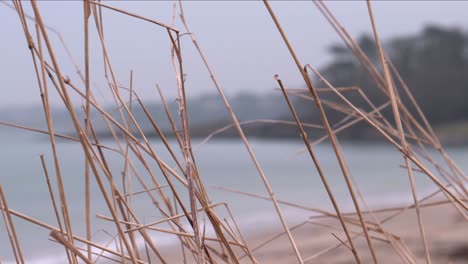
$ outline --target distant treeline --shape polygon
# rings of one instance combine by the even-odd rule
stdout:
[[[396,67],[431,122],[435,124],[462,120],[468,118],[468,34],[460,29],[456,28],[445,28],[440,26],[428,25],[419,34],[400,37],[394,37],[385,42],[384,48],[393,63]],[[361,67],[348,48],[342,45],[335,44],[328,48],[334,60],[322,69],[322,73],[332,83],[336,86],[347,86],[356,85],[360,87],[374,100],[378,99],[381,94],[375,87],[365,70]],[[376,66],[381,67],[373,37],[367,34],[363,34],[358,39],[358,44]]]
[[[441,127],[468,122],[468,34],[460,29],[429,25],[415,35],[393,37],[384,41],[383,45],[386,53],[432,125]],[[329,63],[320,68],[321,74],[336,87],[358,86],[376,106],[387,100],[350,50],[343,44],[333,44],[327,47],[332,59]],[[256,119],[270,119],[293,120],[280,91],[266,97],[252,94],[241,94],[231,98],[232,107],[241,121]],[[220,100],[206,96],[189,102],[189,107],[193,110],[192,124],[192,136],[203,136],[231,122]],[[280,124],[259,123],[255,124],[249,123],[244,126],[247,135],[265,138],[273,137],[278,138],[299,137],[299,132],[295,126]],[[302,122],[321,124],[319,116],[312,102],[298,97],[293,97],[294,104]],[[363,34],[357,38],[357,43],[380,72],[381,68],[373,35]],[[345,131],[341,136],[350,139],[373,140],[378,138],[366,123],[360,123]],[[370,110],[357,92],[347,92],[346,97],[363,108]],[[327,115],[333,123],[342,119],[344,115],[327,108]],[[321,97],[332,102],[338,100],[336,96],[326,94]],[[236,135],[235,129],[231,129],[220,135],[227,137]],[[320,137],[323,133],[315,129],[310,132],[311,137]],[[315,86],[320,87],[327,86],[314,77]],[[391,109],[387,108],[383,113],[391,121]],[[404,93],[400,85],[396,85],[400,93]],[[465,141],[468,136],[456,141]],[[205,122],[199,122],[202,115]],[[410,112],[416,110],[409,107]]]
[[[429,120],[433,126],[440,127],[456,123],[466,123],[468,119],[468,33],[458,28],[451,28],[432,25],[428,25],[420,32],[414,35],[400,36],[387,39],[383,44],[385,52],[400,74]],[[353,54],[344,44],[331,44],[328,49],[332,57],[332,61],[320,69],[322,75],[332,84],[336,87],[342,87],[359,86],[376,105],[385,101],[385,97]],[[357,38],[357,43],[378,70],[381,70],[379,58],[373,36],[369,34],[363,34]],[[366,139],[374,137],[366,133],[368,127],[364,123],[346,131],[346,137]],[[308,121],[319,122],[318,115],[311,104],[303,100],[296,103],[300,109],[305,109],[307,104],[311,105],[309,110],[302,113]],[[345,95],[354,102],[359,101],[359,94],[350,92]],[[335,120],[339,120],[343,116],[330,110],[329,117]],[[327,87],[322,83],[315,78],[315,82],[318,87]],[[327,96],[328,100],[338,100],[331,96]],[[384,111],[385,115],[389,116],[392,111]],[[400,93],[405,92],[399,88]]]
[[[384,49],[433,126],[447,128],[441,130],[465,135],[455,141],[468,142],[468,34],[460,29],[431,25],[425,27],[422,31],[414,35],[394,37],[384,41]],[[268,120],[293,120],[281,92],[275,90],[270,94],[241,93],[228,98],[235,113],[240,121],[249,121],[243,126],[248,136],[267,138],[286,138],[299,137],[299,132],[295,125],[268,123]],[[327,47],[332,59],[329,63],[320,68],[321,74],[336,87],[359,86],[376,106],[387,100],[349,49],[342,44],[333,44]],[[227,111],[219,97],[213,93],[188,99],[188,111],[192,137],[205,137],[214,131],[232,123]],[[33,108],[14,111],[0,111],[0,120],[22,124],[45,129],[43,114],[40,109]],[[293,95],[292,100],[302,121],[307,123],[322,124],[313,102]],[[146,102],[146,106],[160,127],[170,137],[172,130],[162,103]],[[357,43],[368,56],[377,69],[381,69],[375,44],[372,35],[363,34],[357,38]],[[345,131],[340,137],[351,139],[375,140],[377,137],[365,123],[360,123]],[[57,130],[70,134],[72,125],[66,111],[55,109],[53,115]],[[132,110],[136,119],[147,135],[158,136],[142,109],[134,104]],[[105,123],[100,120],[94,120],[94,126],[98,134],[110,136]],[[333,124],[345,116],[327,107],[327,115]],[[169,100],[168,105],[173,117],[178,121],[178,104],[176,100]],[[218,135],[224,137],[237,137],[235,129],[231,128]],[[320,137],[324,131],[309,128],[309,137]],[[350,92],[345,95],[359,105],[360,96],[356,93]],[[325,94],[321,97],[332,102],[339,99],[329,94]],[[317,87],[327,87],[315,77],[314,82]],[[391,112],[388,108],[383,114],[390,118]],[[362,109],[369,110],[362,101]],[[253,124],[251,120],[264,120]]]

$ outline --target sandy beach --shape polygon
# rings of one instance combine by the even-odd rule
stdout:
[[[468,227],[458,212],[450,205],[439,206],[421,209],[423,222],[429,246],[432,263],[468,263]],[[322,223],[337,228],[335,229],[324,227],[309,223],[295,229],[293,233],[299,247],[300,252],[304,259],[311,259],[306,263],[355,263],[354,259],[349,249],[342,246],[325,253],[326,250],[341,243],[331,234],[333,233],[344,241],[345,235],[340,229],[338,220],[329,220]],[[406,244],[418,263],[424,263],[424,250],[420,238],[415,211],[410,210],[382,225],[386,231],[400,238]],[[284,236],[256,251],[255,255],[260,263],[293,263],[297,262],[286,237]],[[374,239],[374,246],[380,263],[404,263],[389,243]],[[371,256],[365,239],[361,236],[355,240],[358,252],[364,263],[372,263]],[[269,235],[264,237],[248,237],[247,242],[251,247],[258,244]],[[383,219],[392,213],[381,213],[376,215],[379,219]],[[383,239],[382,235],[371,232],[372,235]],[[360,233],[360,228],[355,226],[352,230]],[[315,255],[321,255],[315,258],[309,258]],[[369,214],[365,217],[369,220]]]
[[[450,204],[421,208],[421,213],[428,243],[432,263],[459,264],[468,263],[468,226],[459,212]],[[320,218],[322,219],[313,219],[296,227],[290,226],[302,257],[306,263],[355,263],[354,257],[349,249],[341,244],[335,235],[342,240],[346,238],[337,220]],[[281,228],[266,230],[256,227],[257,232],[242,233],[247,243],[259,263],[298,263],[297,259],[286,236],[277,237],[282,232]],[[421,241],[416,217],[415,210],[408,210],[382,225],[386,232],[404,243],[417,263],[425,263],[424,247]],[[381,233],[371,231],[370,233],[379,263],[406,263]],[[363,263],[373,263],[370,252],[364,237],[360,236],[353,240]],[[179,249],[164,251],[164,256],[167,257],[168,263],[182,263]],[[373,214],[381,221],[395,212],[384,212]],[[349,225],[351,232],[355,235],[363,230],[357,225]],[[252,261],[239,252],[241,263],[251,263]],[[368,213],[365,218],[372,223],[371,217]],[[262,246],[265,241],[268,241],[275,237],[277,238]],[[351,218],[358,220],[358,216],[350,215]],[[187,261],[191,264],[196,262],[192,260]]]

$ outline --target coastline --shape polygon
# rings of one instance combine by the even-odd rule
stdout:
[[[457,212],[451,204],[445,204],[421,208],[421,212],[431,257],[432,263],[442,263],[463,264],[468,260],[468,228],[464,223],[462,216]],[[345,236],[341,229],[339,222],[333,219],[325,219],[318,221],[312,221],[318,224],[307,223],[299,226],[292,231],[300,252],[304,260],[309,259],[306,263],[354,263],[354,259],[349,249],[343,246],[339,246],[340,242],[334,237],[332,233],[344,240]],[[282,233],[282,229],[278,227],[243,234],[248,246],[254,251],[254,255],[259,263],[296,263],[297,259],[286,236],[284,235],[259,248],[265,241],[269,240]],[[425,260],[423,246],[421,242],[416,217],[415,210],[408,210],[393,220],[382,225],[386,231],[401,239],[409,249],[417,263],[423,263]],[[378,239],[384,237],[374,232],[370,234],[377,237],[373,242],[380,263],[404,263],[394,249],[389,243]],[[365,240],[362,236],[354,240],[363,263],[373,263]],[[170,264],[180,259],[180,250],[175,248],[165,248],[165,256]],[[387,212],[374,214],[381,220],[391,214]],[[242,258],[240,263],[250,263],[249,258]],[[351,232],[360,232],[359,228],[351,227]],[[370,220],[370,215],[365,215],[366,219]],[[193,259],[187,263],[196,263]],[[330,249],[337,245],[337,249]],[[314,255],[319,257],[310,258]]]
[[[451,204],[445,204],[420,208],[429,248],[432,263],[464,264],[468,259],[468,229],[462,217]],[[353,256],[348,248],[342,245],[332,234],[345,241],[345,237],[337,219],[324,218],[317,220],[308,219],[313,223],[289,225],[301,255],[306,263],[355,263]],[[263,228],[253,227],[254,231],[247,232],[243,230],[242,234],[257,261],[261,263],[281,264],[286,263],[297,263],[297,259],[282,228],[277,225]],[[425,263],[424,251],[417,226],[415,210],[411,209],[398,216],[394,219],[382,225],[386,231],[394,235],[405,243],[417,263]],[[389,243],[379,240],[384,236],[371,232],[373,243],[379,262],[385,264],[404,263],[400,257]],[[159,247],[160,251],[167,263],[181,263],[181,255],[180,244],[166,244]],[[355,245],[363,263],[373,263],[365,238],[361,237],[354,239]],[[44,263],[61,263],[64,256],[51,255],[28,261],[35,264]],[[243,257],[243,253],[238,249],[237,254],[241,263],[252,263],[249,258]],[[389,216],[392,212],[374,213],[380,219]],[[187,263],[196,263],[196,262],[186,251]],[[361,232],[359,227],[349,225],[351,232]],[[98,263],[115,263],[102,257]],[[140,253],[142,256],[147,255],[143,247]],[[156,257],[152,256],[152,262],[157,263]],[[370,216],[366,213],[365,218],[370,220]],[[353,219],[358,219],[354,214]],[[271,241],[267,244],[263,244],[267,241]],[[3,263],[14,263],[7,261]]]

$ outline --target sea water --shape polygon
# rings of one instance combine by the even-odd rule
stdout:
[[[221,187],[268,197],[268,192],[244,145],[238,140],[213,140],[198,146],[199,141],[193,141],[195,160],[199,173],[213,203],[227,202],[242,230],[256,230],[260,227],[272,227],[281,225],[271,202],[217,188]],[[51,225],[57,224],[39,155],[44,155],[55,193],[55,199],[58,200],[57,182],[52,153],[48,137],[16,130],[2,131],[0,157],[0,179],[10,208]],[[250,144],[277,199],[319,209],[332,210],[330,201],[311,159],[300,140],[265,140],[249,139]],[[370,207],[410,204],[412,199],[409,181],[402,156],[392,145],[380,143],[343,143],[342,148],[347,168]],[[69,212],[74,234],[85,238],[84,158],[81,144],[58,139],[57,149]],[[66,259],[61,246],[50,240],[48,230],[13,216],[18,237],[28,263],[65,263]],[[333,150],[328,143],[313,146],[321,166],[343,211],[353,211],[351,199]],[[111,216],[104,201],[102,194],[92,174],[91,200],[93,240],[104,245],[116,234],[114,223],[96,218],[96,214]],[[134,208],[142,223],[147,223],[161,219],[161,215],[145,194],[134,195]],[[104,150],[112,174],[121,189],[121,174],[125,166],[123,157],[110,150]],[[3,263],[13,263],[14,259],[5,227],[1,220],[0,235],[0,257]],[[282,210],[289,225],[306,220],[313,212],[281,205]],[[447,151],[463,170],[468,169],[468,147],[452,147]],[[416,172],[415,177],[419,198],[437,188],[426,176]],[[159,139],[152,139],[150,143],[157,154],[172,167],[176,165]],[[174,242],[174,236],[157,234],[154,238],[156,246],[167,246]],[[149,161],[151,169],[162,185],[166,183],[154,161]],[[148,186],[153,186],[148,174],[144,172],[143,167],[135,158],[135,164]],[[144,190],[136,179],[132,178],[133,191]],[[183,199],[187,202],[188,196],[186,190],[176,183]],[[223,217],[230,217],[222,206],[215,210]],[[116,144],[105,139],[101,144],[117,148]],[[170,141],[173,147],[177,146],[176,141]],[[182,154],[175,148],[179,159]],[[108,183],[105,188],[110,191]]]

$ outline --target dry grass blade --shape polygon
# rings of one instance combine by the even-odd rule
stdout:
[[[399,135],[404,152],[408,152],[408,145],[404,133],[396,98],[394,89],[389,70],[387,61],[385,60],[383,50],[379,38],[377,31],[371,3],[369,0],[367,0],[367,4],[375,38],[380,59],[384,73],[386,84],[392,105],[393,114],[398,128]],[[431,263],[427,242],[421,217],[418,199],[417,197],[415,183],[410,161],[405,155],[404,157],[407,168],[408,174],[410,181],[411,189],[415,205],[418,223],[420,231],[421,238],[424,246],[426,261],[429,264]]]
[[[467,205],[457,196],[446,187],[426,166],[415,156],[410,153],[405,151],[397,142],[373,120],[370,119],[367,115],[357,108],[347,99],[342,95],[338,91],[334,90],[336,95],[348,105],[361,116],[362,116],[367,123],[376,129],[384,138],[398,149],[401,153],[407,157],[420,169],[439,187],[448,195],[467,211],[468,209]],[[331,88],[335,88],[316,70],[309,65],[307,65],[319,78]]]
[[[347,237],[351,247],[349,248],[355,257],[357,262],[360,263],[360,258],[358,253],[352,240],[349,232],[343,218],[335,198],[321,167],[309,141],[308,137],[296,112],[289,98],[281,80],[276,76],[275,76],[280,87],[283,93],[285,99],[292,114],[300,131],[302,139],[307,148],[308,152],[313,161],[318,173],[330,199],[336,212],[343,229]]]
[[[109,9],[120,13],[146,21],[160,26],[172,31],[177,32],[179,31],[169,25],[165,25],[165,24],[136,14],[120,9],[101,3],[103,2],[98,2],[90,0],[86,0],[88,1],[94,5],[95,5]]]
[[[52,188],[52,186],[46,164],[45,160],[44,155],[40,155],[41,162],[46,180],[53,207],[58,226],[59,226],[60,232],[63,236],[65,233],[63,227],[62,221],[60,217],[60,215],[55,198],[54,192]],[[67,256],[69,262],[71,262],[71,257],[69,253],[68,248],[65,247],[65,249]]]
[[[238,132],[263,182],[271,198],[271,200],[274,206],[282,224],[287,234],[291,245],[299,262],[303,264],[302,258],[292,235],[289,229],[285,219],[281,210],[277,202],[273,191],[256,157],[253,152],[243,131],[222,89],[209,65],[207,60],[202,51],[193,33],[189,34],[189,35],[198,52],[206,68],[210,74],[210,76],[218,92],[221,97],[223,102],[227,109],[232,120],[235,125]],[[185,19],[182,7],[182,3],[180,2],[181,18],[184,25],[188,32],[191,32]]]
[[[83,1],[84,19],[84,33],[85,67],[85,78],[86,94],[85,117],[85,126],[87,136],[89,136],[91,123],[90,116],[90,103],[91,91],[90,82],[89,47],[89,18],[91,14],[91,10],[89,2],[86,0]],[[85,163],[85,203],[86,225],[86,236],[87,240],[91,240],[91,197],[90,190],[91,186],[90,179],[90,167],[86,158]],[[92,262],[92,255],[91,246],[87,244],[87,258]]]
[[[263,124],[261,123],[270,124],[275,124],[292,125],[296,125],[296,123],[291,121],[274,119],[258,119],[254,120],[250,120],[239,122],[239,125],[256,124]],[[216,135],[228,130],[234,127],[235,129],[235,124],[229,124],[213,132],[204,138],[201,142],[197,144],[196,149],[200,148],[201,146],[205,144]],[[303,126],[308,128],[312,128],[321,129],[324,127],[319,125],[313,124],[303,123]]]
[[[88,264],[92,264],[92,261],[90,260],[79,251],[76,247],[63,237],[60,233],[55,231],[51,231],[50,236],[55,239],[60,243],[64,245],[65,247],[69,249],[77,256],[83,261]]]
[[[37,38],[39,49],[40,66],[41,72],[41,78],[38,73],[37,74],[37,79],[39,86],[41,94],[41,98],[46,120],[49,133],[49,138],[53,154],[54,159],[54,163],[57,181],[59,192],[60,204],[61,208],[62,216],[64,220],[66,233],[68,234],[68,238],[73,245],[72,235],[72,231],[66,198],[64,188],[58,155],[56,145],[53,122],[51,115],[49,100],[49,94],[47,82],[46,75],[45,63],[43,54],[41,41],[40,26],[40,22],[36,22],[36,28]],[[77,262],[76,257],[75,257],[67,252],[67,257],[70,256],[69,260],[72,264]],[[34,60],[34,55],[32,52],[33,58]],[[37,73],[37,66],[35,67]]]
[[[52,231],[60,232],[60,230],[50,225],[28,216],[19,212],[18,212],[11,209],[8,211],[13,215],[26,221],[46,229]],[[122,257],[128,260],[132,259],[128,256],[104,246],[100,245],[96,243],[74,235],[73,238],[74,239],[80,242],[87,244],[91,244],[94,248],[99,249],[116,256],[124,256]],[[146,264],[146,262],[138,260],[137,263],[142,264]]]
[[[13,221],[12,220],[6,199],[4,193],[3,188],[0,184],[0,190],[1,208],[4,221],[10,241],[15,258],[18,264],[19,263],[24,263],[24,259],[18,239]]]
[[[377,264],[377,257],[367,230],[367,225],[363,216],[361,213],[360,206],[358,202],[345,165],[337,139],[329,123],[320,100],[305,69],[302,66],[299,60],[281,26],[269,4],[268,1],[263,1],[285,43],[299,70],[310,92],[314,98],[315,103],[318,110],[319,110],[320,116],[330,138],[332,145],[334,151],[347,185],[350,194],[359,217],[368,245],[374,260]],[[356,261],[360,262],[359,258],[355,254]]]
[[[110,201],[107,195],[104,194],[105,190],[96,168],[93,162],[87,145],[86,139],[81,131],[81,129],[69,97],[65,86],[65,82],[63,78],[61,78],[61,72],[56,59],[54,55],[53,48],[49,40],[40,14],[37,5],[36,1],[32,1],[32,6],[37,20],[43,36],[56,72],[59,77],[59,82],[61,91],[64,97],[64,102],[70,112],[71,118],[73,121],[75,128],[80,136],[82,145],[87,157],[90,162],[91,167],[100,187],[103,192],[105,199],[116,221],[118,218],[115,212],[112,208]],[[131,257],[133,262],[136,262],[136,259],[132,250],[130,250],[130,246],[127,241],[123,236],[122,238],[125,244]],[[123,234],[120,224],[117,224],[117,227],[120,233]],[[69,237],[71,236],[71,232],[67,232]],[[67,229],[70,230],[71,226]],[[71,238],[70,241],[74,241]]]

